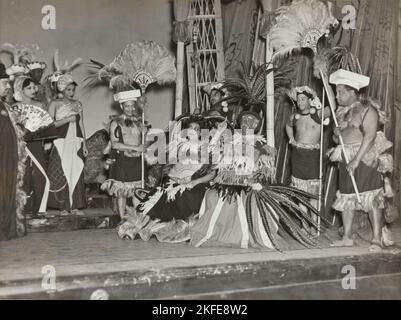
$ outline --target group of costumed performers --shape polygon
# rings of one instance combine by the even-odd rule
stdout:
[[[9,82],[9,76],[4,65],[0,62],[0,159],[1,168],[0,181],[0,241],[9,240],[25,234],[25,225],[23,213],[23,209],[26,201],[26,195],[22,188],[24,176],[26,153],[24,138],[24,133],[21,128],[17,126],[11,106],[5,102],[11,91],[11,86]]]
[[[189,241],[194,246],[220,245],[246,248],[250,246],[282,250],[290,247],[287,241],[290,237],[309,247],[318,244],[312,234],[302,229],[302,221],[316,228],[317,224],[298,207],[301,202],[316,215],[317,211],[309,203],[309,194],[296,189],[272,184],[275,178],[275,150],[267,145],[263,137],[259,133],[262,121],[258,114],[249,111],[241,113],[238,119],[241,130],[235,132],[224,117],[209,115],[192,115],[181,118],[171,135],[176,138],[171,141],[168,150],[178,156],[176,163],[164,165],[161,183],[158,187],[149,190],[137,188],[134,192],[139,202],[135,207],[127,207],[127,215],[118,228],[118,235],[124,239],[134,239],[138,237],[147,242],[153,236],[161,242],[175,243]],[[202,129],[210,129],[209,139],[200,139]],[[200,161],[201,155],[206,149],[206,162]]]
[[[41,81],[46,64],[42,62],[32,61],[26,58],[22,59],[22,52],[29,52],[28,49],[14,49],[14,64],[7,68],[6,72],[12,80],[12,94],[4,98],[12,105],[12,112],[16,123],[22,130],[24,139],[26,143],[26,156],[23,184],[23,189],[26,195],[24,215],[34,216],[46,213],[48,208],[56,208],[65,213],[69,210],[73,213],[81,213],[73,209],[85,208],[85,192],[83,177],[83,159],[88,153],[82,116],[82,104],[74,99],[76,83],[69,72],[81,61],[77,59],[70,67],[66,62],[63,67],[59,69],[58,52],[55,58],[56,72],[46,78],[47,84],[42,84]],[[51,82],[56,83],[55,92],[51,91]]]
[[[378,104],[369,99],[361,98],[359,92],[362,88],[368,87],[370,81],[369,77],[341,69],[330,75],[330,82],[336,86],[338,107],[336,114],[339,125],[335,130],[334,140],[338,142],[340,134],[344,142],[344,150],[340,146],[330,151],[330,159],[335,162],[339,162],[339,188],[333,208],[342,213],[343,227],[343,239],[337,242],[332,246],[354,246],[354,241],[352,235],[355,231],[353,227],[354,217],[357,211],[362,211],[368,214],[373,230],[373,236],[371,242],[370,251],[375,252],[380,251],[385,247],[394,244],[389,237],[385,223],[391,220],[391,209],[388,201],[393,197],[393,193],[388,175],[393,171],[392,155],[386,153],[393,145],[380,130],[380,126],[386,122],[386,117],[385,113]],[[360,201],[350,178],[350,173],[354,176],[358,190]],[[345,150],[350,161],[347,166],[343,154]],[[384,209],[387,209],[386,214],[382,214]]]

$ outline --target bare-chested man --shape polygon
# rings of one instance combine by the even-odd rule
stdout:
[[[132,197],[134,192],[135,188],[141,187],[142,169],[142,152],[146,152],[146,148],[142,143],[142,131],[141,114],[137,100],[140,96],[140,90],[132,90],[130,91],[125,91],[115,95],[115,99],[119,102],[123,112],[122,115],[112,121],[110,125],[111,157],[114,162],[111,166],[109,174],[110,179],[102,185],[102,189],[107,190],[109,194],[117,198],[118,210],[121,218],[124,218],[126,211],[126,201],[128,197]]]
[[[373,227],[373,238],[371,244],[370,251],[380,251],[382,247],[382,233],[383,221],[382,210],[384,206],[384,197],[383,178],[378,170],[381,156],[385,150],[391,147],[391,143],[387,140],[382,132],[378,132],[379,121],[382,114],[378,107],[370,101],[359,100],[359,90],[368,86],[370,81],[368,77],[344,70],[340,70],[330,75],[330,82],[336,85],[338,107],[337,116],[340,125],[335,131],[335,141],[341,133],[345,146],[345,150],[350,161],[348,166],[345,162],[339,146],[331,156],[331,160],[340,160],[339,188],[333,208],[341,212],[344,228],[343,240],[334,243],[333,246],[353,246],[354,242],[351,237],[353,221],[356,210],[367,212]],[[359,203],[350,177],[350,173],[354,175],[362,203]]]
[[[292,169],[291,184],[294,187],[314,195],[319,195],[319,176],[321,121],[322,115],[321,103],[315,92],[307,86],[294,88],[291,95],[297,103],[298,112],[291,115],[290,119],[286,126],[287,135],[292,146],[291,169]],[[330,117],[330,109],[324,109],[325,118]],[[311,200],[312,206],[318,207],[317,200]]]

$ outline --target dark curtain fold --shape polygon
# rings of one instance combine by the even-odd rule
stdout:
[[[251,63],[256,33],[256,27],[257,25],[259,4],[257,0],[248,0],[244,1],[233,1],[228,3],[222,4],[223,32],[223,36],[225,57],[225,72],[227,78],[235,77],[239,76],[236,73],[238,69],[241,69],[241,62],[248,65]]]

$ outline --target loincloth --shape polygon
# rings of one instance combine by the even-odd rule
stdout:
[[[314,180],[319,179],[320,154],[319,145],[315,145],[295,144],[292,150],[291,162],[292,176],[297,179],[304,180]]]

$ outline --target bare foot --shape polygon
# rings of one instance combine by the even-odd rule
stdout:
[[[347,239],[342,238],[344,239],[338,241],[334,241],[331,245],[330,243],[330,247],[353,247],[354,245],[354,241],[351,239],[345,238]]]
[[[64,210],[60,212],[61,217],[62,216],[67,216],[71,214],[66,210]]]
[[[377,253],[382,252],[383,249],[380,242],[376,240],[372,240],[371,244],[369,248],[369,252],[373,253]]]

